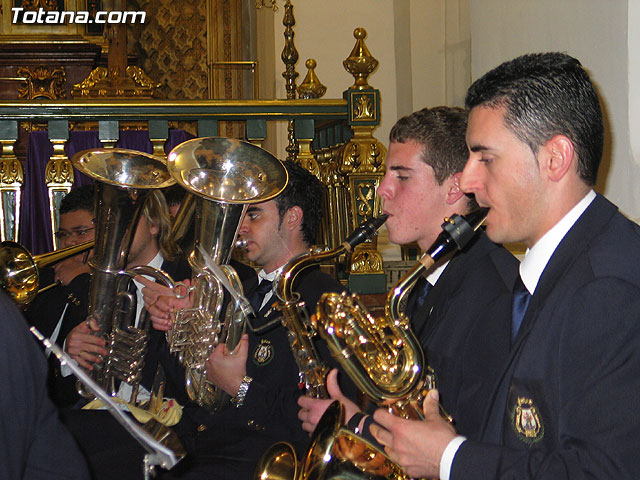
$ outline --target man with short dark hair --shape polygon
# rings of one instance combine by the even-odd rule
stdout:
[[[511,308],[510,288],[517,273],[517,260],[505,249],[492,243],[484,234],[478,234],[463,251],[426,272],[416,283],[409,295],[406,311],[413,331],[424,349],[426,362],[432,371],[435,383],[442,392],[441,399],[444,408],[454,419],[459,429],[474,438],[481,428],[482,413],[490,400],[491,386],[497,379],[495,371],[506,361],[509,350],[509,337],[502,319]],[[383,199],[383,212],[389,216],[386,222],[390,240],[398,245],[417,242],[422,251],[427,251],[441,232],[444,219],[455,214],[466,214],[477,208],[475,201],[463,193],[459,186],[459,180],[467,158],[465,138],[467,116],[465,110],[449,107],[435,107],[420,110],[400,119],[391,130],[389,150],[385,160],[386,172],[376,192]],[[308,431],[312,431],[330,401],[301,398],[299,415]],[[333,399],[341,400],[346,406],[346,420],[353,416],[358,407],[336,389],[330,375],[328,384]],[[361,418],[360,427],[366,425]]]
[[[437,414],[437,392],[431,392],[424,404],[426,422],[400,420],[379,409],[374,417],[385,429],[373,427],[377,440],[386,446],[386,452],[412,476],[460,479],[640,479],[639,441],[640,417],[634,413],[640,388],[640,271],[632,261],[640,250],[640,228],[617,211],[617,207],[592,190],[603,150],[603,123],[598,97],[588,76],[578,60],[562,53],[529,54],[504,63],[480,78],[470,88],[465,101],[470,112],[467,139],[470,156],[459,183],[464,191],[474,194],[479,204],[490,208],[486,223],[488,237],[497,242],[523,242],[528,249],[513,288],[513,309],[510,317],[512,341],[510,356],[499,374],[480,440],[462,438]]]
[[[232,397],[232,403],[214,414],[192,403],[185,406],[183,419],[176,427],[189,453],[182,462],[161,477],[187,479],[214,478],[218,480],[251,478],[262,455],[274,442],[289,441],[301,452],[309,439],[296,418],[296,400],[302,393],[298,366],[291,351],[286,329],[278,318],[280,314],[273,306],[272,285],[278,274],[289,260],[307,252],[316,239],[321,219],[323,187],[317,178],[301,167],[290,162],[284,162],[289,175],[289,183],[282,193],[273,200],[249,206],[246,215],[239,228],[239,235],[247,241],[247,258],[262,268],[258,273],[259,285],[245,290],[247,298],[254,300],[257,315],[233,353],[223,344],[218,344],[207,362],[207,377],[211,383]],[[338,292],[344,289],[338,281],[316,268],[307,268],[297,276],[292,288],[299,293],[307,312],[314,312],[318,300],[324,292]],[[174,298],[162,297],[156,301],[156,294],[144,292],[155,328],[166,331],[172,327],[171,307],[184,308],[184,303]],[[326,353],[322,359],[329,362],[330,356]]]
[[[27,320],[52,341],[62,346],[69,332],[86,317],[89,284],[90,280],[88,259],[92,250],[66,259],[56,264],[51,268],[40,272],[40,284],[45,287],[55,281],[59,284],[39,294],[25,312]],[[55,235],[59,239],[61,248],[65,248],[89,241],[94,240],[94,188],[92,184],[72,189],[61,201],[59,228]],[[58,407],[69,407],[76,403],[79,398],[75,386],[75,377],[61,377],[60,364],[56,358],[50,358],[48,382],[51,398]]]

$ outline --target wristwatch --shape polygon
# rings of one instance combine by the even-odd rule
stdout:
[[[231,401],[232,405],[236,407],[236,408],[240,408],[243,404],[251,382],[252,378],[248,376],[245,376],[242,381],[239,387],[238,391]]]

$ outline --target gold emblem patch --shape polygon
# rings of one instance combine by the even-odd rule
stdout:
[[[513,421],[515,430],[522,438],[526,443],[534,443],[538,441],[543,437],[544,429],[539,417],[538,410],[533,404],[533,400],[528,398],[518,397],[517,404],[513,413]]]
[[[258,366],[263,366],[269,363],[273,359],[274,351],[273,347],[270,341],[262,339],[257,346],[254,351],[253,358],[254,363]]]

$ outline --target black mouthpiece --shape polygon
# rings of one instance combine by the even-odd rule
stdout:
[[[449,234],[451,238],[456,244],[458,249],[462,250],[473,237],[475,232],[486,218],[489,210],[488,208],[480,208],[464,216],[458,215],[451,215],[453,216],[442,224],[442,229]]]
[[[435,261],[437,261],[450,253],[454,251],[463,249],[474,236],[476,231],[480,226],[488,214],[489,208],[482,208],[469,213],[465,216],[455,214],[445,220],[442,226],[443,231],[426,253]]]
[[[371,238],[384,223],[389,215],[384,214],[378,217],[372,217],[364,222],[353,232],[349,235],[345,241],[352,248],[365,241]]]

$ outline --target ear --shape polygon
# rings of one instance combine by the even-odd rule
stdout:
[[[449,178],[445,181],[448,185],[447,193],[446,198],[446,203],[449,205],[453,205],[464,196],[464,192],[460,188],[460,179],[463,172],[458,172],[454,174]]]
[[[302,224],[303,218],[303,211],[301,207],[297,206],[294,206],[288,209],[284,216],[283,222],[287,229],[288,230],[294,230],[300,228]]]
[[[541,163],[541,167],[546,167],[548,178],[552,181],[556,182],[561,180],[570,170],[576,159],[575,154],[574,146],[571,140],[564,135],[555,135],[544,145],[543,149],[544,157],[538,159]]]
[[[160,232],[159,222],[156,220],[152,221],[147,221],[149,226],[149,230],[150,234],[154,237],[158,236]]]

